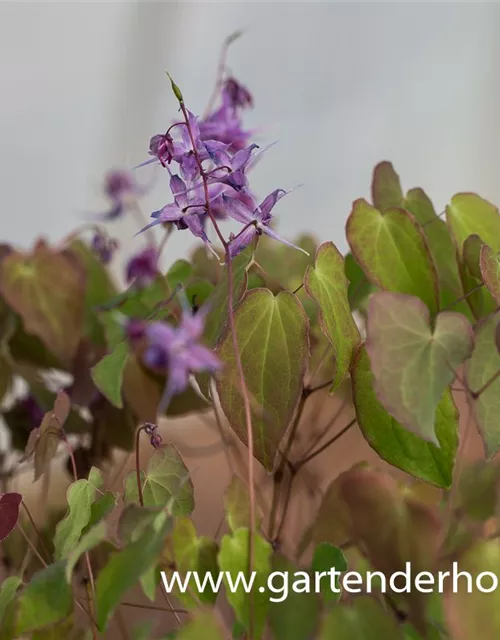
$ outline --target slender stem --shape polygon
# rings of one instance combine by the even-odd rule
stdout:
[[[228,50],[230,45],[234,41],[235,37],[234,35],[225,39],[220,53],[215,84],[204,113],[204,118],[206,118],[210,113],[215,103],[223,82],[225,69]]]
[[[255,502],[254,471],[254,449],[251,407],[239,348],[234,315],[233,282],[233,267],[229,249],[229,245],[222,234],[211,209],[207,180],[189,121],[188,113],[182,99],[180,105],[186,124],[193,150],[202,179],[207,213],[225,250],[227,267],[228,283],[228,313],[234,353],[240,382],[243,401],[247,433],[248,449],[249,515],[250,515],[249,536],[248,571],[250,576],[253,570],[254,554],[255,518],[256,511]],[[254,636],[253,605],[253,593],[250,593],[249,602],[250,607],[249,624],[249,639],[253,640]]]
[[[138,492],[139,502],[142,507],[144,506],[144,501],[143,496],[141,476],[140,461],[140,434],[144,427],[142,426],[137,429],[136,435],[135,458],[136,473]]]
[[[35,532],[40,542],[41,548],[42,546],[43,551],[47,558],[50,558],[50,554],[45,546],[43,538],[37,527],[31,514],[24,500],[21,503],[30,521],[31,525]]]
[[[92,620],[95,620],[95,610],[93,598],[95,595],[91,585],[87,582],[86,587],[87,598],[89,610],[89,614]],[[97,627],[93,624],[91,624],[92,634],[93,640],[97,640],[98,638]]]
[[[268,534],[270,539],[272,539],[277,517],[279,499],[281,492],[283,481],[283,476],[285,468],[288,462],[288,458],[305,406],[308,395],[303,390],[296,413],[285,448],[283,452],[275,474],[275,480],[271,510]]]
[[[328,422],[325,426],[315,438],[306,451],[302,454],[304,457],[314,450],[319,443],[327,434],[332,426],[334,426],[337,420],[341,414],[344,410],[347,404],[347,399],[344,399],[342,403],[333,416]]]
[[[480,289],[484,286],[484,282],[481,282],[466,293],[455,300],[444,308],[442,311],[446,311],[453,308],[458,304],[463,301],[464,301],[471,295]]]
[[[174,614],[175,613],[180,614],[187,615],[190,613],[184,609],[167,609],[163,607],[152,605],[147,605],[128,602],[121,602],[120,605],[136,608],[148,610],[153,610],[166,612]]]
[[[286,521],[289,506],[292,494],[292,489],[295,481],[296,475],[295,469],[289,480],[283,506],[282,514],[278,530],[274,539],[276,541],[280,540],[283,528]]]
[[[18,520],[17,525],[17,526],[19,530],[25,539],[28,545],[33,552],[44,567],[46,568],[48,565],[38,551],[36,547],[31,540]]]
[[[471,392],[472,398],[476,399],[490,387],[500,376],[500,370],[499,370],[478,390],[474,392]]]
[[[299,469],[309,462],[311,460],[316,457],[337,441],[343,435],[356,423],[356,419],[354,418],[339,432],[320,447],[312,452],[296,464],[296,469]]]

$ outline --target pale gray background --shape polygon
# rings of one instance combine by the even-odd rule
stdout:
[[[98,192],[102,175],[108,167],[132,165],[146,158],[149,135],[165,129],[177,111],[164,71],[173,73],[191,110],[201,112],[212,88],[221,41],[236,28],[247,28],[247,34],[233,46],[229,57],[231,69],[254,93],[256,104],[248,123],[266,127],[264,140],[279,140],[254,172],[253,186],[262,195],[273,188],[305,184],[278,205],[279,230],[290,237],[302,230],[315,230],[322,239],[333,239],[344,249],[344,222],[354,198],[367,195],[372,168],[379,159],[392,159],[406,187],[424,186],[439,208],[458,190],[475,190],[493,201],[500,202],[500,46],[498,42],[500,7],[494,3],[436,3],[144,2],[5,2],[0,4],[0,171],[1,200],[0,238],[27,246],[41,232],[56,241],[89,213],[104,206]],[[133,237],[135,222],[112,226],[130,252],[142,241]],[[177,234],[168,249],[167,261],[182,256],[191,240],[186,232]],[[166,183],[161,181],[145,203],[146,214],[167,202]]]

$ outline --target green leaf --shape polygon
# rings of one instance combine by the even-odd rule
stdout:
[[[77,563],[81,556],[99,545],[103,541],[106,539],[107,531],[107,527],[105,522],[100,522],[85,533],[69,553],[67,561],[65,574],[68,584],[71,584],[73,571]]]
[[[152,525],[161,509],[157,508],[142,507],[134,504],[128,504],[123,510],[118,523],[118,536],[121,542],[126,545],[137,540],[148,526]]]
[[[276,554],[273,559],[273,577],[271,583],[277,593],[270,593],[269,597],[275,599],[269,603],[269,624],[272,631],[274,640],[302,640],[315,637],[314,633],[318,624],[318,619],[320,604],[317,594],[312,591],[305,590],[298,592],[291,588],[290,581],[295,585],[297,569],[282,554]]]
[[[186,260],[181,259],[174,262],[169,269],[166,276],[168,285],[171,290],[175,289],[176,286],[180,284],[185,284],[188,279],[191,275],[193,270],[192,265]]]
[[[455,640],[469,640],[476,638],[492,640],[500,636],[500,613],[498,588],[490,593],[482,593],[477,587],[477,579],[484,571],[491,575],[482,576],[480,581],[481,587],[485,589],[491,588],[494,576],[498,585],[500,581],[500,541],[496,539],[477,541],[457,562],[460,571],[470,575],[471,591],[467,591],[469,577],[461,577],[456,580],[457,585],[455,589],[448,589],[444,596],[446,616],[451,636]]]
[[[395,171],[391,162],[383,161],[376,165],[373,174],[371,190],[372,194],[372,200],[375,207],[381,211],[391,208],[403,206],[403,194],[399,176]]]
[[[460,193],[452,197],[450,205],[446,207],[446,213],[448,224],[453,234],[461,259],[463,255],[463,244],[470,235],[477,234],[483,242],[492,247],[494,251],[500,251],[500,216],[497,208],[486,200],[473,193]]]
[[[467,237],[462,249],[462,257],[460,265],[460,273],[465,291],[468,293],[466,300],[476,319],[480,319],[485,317],[496,310],[497,306],[495,301],[487,288],[483,286],[483,278],[481,273],[480,264],[481,249],[484,243],[476,233]]]
[[[387,411],[406,429],[435,444],[439,444],[434,428],[437,407],[447,386],[454,381],[456,368],[471,355],[473,345],[473,334],[469,321],[462,315],[451,311],[438,314],[433,330],[430,325],[429,309],[417,298],[390,292],[379,292],[371,295],[367,323],[367,337],[366,346],[374,378],[374,388],[378,399]]]
[[[248,569],[249,533],[248,529],[240,529],[231,535],[226,535],[222,538],[218,560],[220,570],[224,572],[224,578],[227,598],[239,621],[248,629],[250,608],[249,594],[241,588],[231,590],[228,580],[228,573],[234,585],[239,573],[249,579]],[[269,603],[268,596],[265,592],[267,585],[267,579],[271,570],[271,561],[272,549],[269,543],[255,533],[254,540],[253,569],[255,577],[252,590],[253,604],[253,610],[254,636],[255,640],[259,640],[263,632]]]
[[[171,445],[155,450],[149,459],[147,472],[141,471],[141,477],[144,503],[145,507],[164,507],[168,506],[174,516],[188,515],[194,510],[194,494],[193,485],[189,477],[189,473],[179,453],[173,445]],[[136,473],[132,471],[125,479],[125,502],[139,502]]]
[[[204,580],[207,574],[211,574],[215,583],[218,576],[218,567],[217,558],[219,550],[216,541],[204,536],[198,537],[193,522],[188,518],[177,518],[172,536],[173,553],[177,570],[185,574],[189,572],[197,573],[200,581]],[[191,585],[191,589],[196,593],[200,601],[209,604],[215,604],[218,593],[208,587],[203,591],[199,591],[196,586]],[[184,594],[178,593],[178,597],[189,605],[197,604],[190,593]]]
[[[121,390],[123,378],[123,374],[129,353],[128,343],[122,342],[115,347],[111,353],[107,355],[94,366],[91,370],[92,379],[97,387],[113,405],[119,408],[123,407],[123,402]]]
[[[487,288],[492,295],[498,305],[500,305],[500,259],[498,253],[486,244],[483,244],[480,250],[480,270],[481,276]]]
[[[82,531],[82,535],[86,533],[92,527],[100,522],[108,516],[113,510],[116,507],[118,495],[110,491],[106,491],[93,502],[91,506],[91,512],[88,524]]]
[[[86,279],[85,300],[85,321],[86,329],[85,334],[90,337],[95,344],[105,345],[106,343],[102,325],[99,321],[96,310],[96,307],[104,303],[117,294],[117,289],[109,273],[106,268],[89,246],[80,240],[76,240],[71,243],[68,253],[75,255],[77,259],[81,262],[87,275]]]
[[[19,597],[17,624],[17,631],[19,635],[28,633],[56,623],[69,616],[72,610],[73,599],[71,590],[65,578],[66,561],[58,561],[39,572],[34,576],[22,592]]]
[[[234,475],[224,495],[224,504],[227,524],[228,524],[232,532],[234,532],[241,528],[248,528],[250,524],[250,508],[249,489],[247,484],[243,479],[236,475]],[[259,525],[259,518],[256,513],[256,519],[255,528],[258,529]]]
[[[412,216],[403,209],[389,209],[383,214],[361,198],[355,202],[346,226],[347,237],[353,255],[372,284],[389,291],[409,294],[419,297],[428,307],[433,315],[438,309],[438,298],[437,275],[423,232]]]
[[[496,313],[484,319],[476,326],[475,343],[472,355],[466,365],[466,380],[473,395],[470,401],[474,417],[483,441],[487,458],[492,457],[500,448],[500,378],[496,379],[483,390],[484,386],[500,371],[500,355],[495,343],[495,334],[500,318],[500,314]],[[474,397],[475,392],[480,392],[479,397]]]
[[[224,636],[217,621],[212,613],[207,611],[199,613],[181,629],[175,637],[178,640],[224,640]]]
[[[89,475],[89,479],[81,479],[71,484],[67,492],[67,500],[69,509],[67,515],[58,524],[55,531],[54,544],[56,559],[67,558],[74,548],[78,543],[84,529],[88,524],[92,513],[92,504],[96,497],[97,491],[103,484],[102,474],[99,470],[93,467]]]
[[[354,359],[351,370],[353,390],[353,398],[358,424],[366,440],[379,456],[391,464],[414,476],[439,487],[449,488],[451,486],[453,469],[458,446],[458,413],[449,390],[445,390],[437,408],[434,429],[439,446],[422,439],[401,426],[383,407],[377,399],[374,389],[374,382],[369,360],[365,349],[361,346]]]
[[[220,338],[226,324],[227,323],[229,302],[228,301],[228,277],[227,268],[225,268],[222,276],[207,301],[210,310],[206,317],[204,337],[205,341],[209,346],[214,347]],[[247,277],[247,270],[254,254],[250,247],[235,258],[232,262],[233,278],[233,302],[235,306],[243,295],[246,289]]]
[[[10,604],[14,599],[16,595],[17,590],[22,583],[22,579],[17,576],[11,576],[4,579],[0,587],[0,624],[1,624],[7,609]]]
[[[464,294],[462,283],[457,262],[457,251],[448,227],[444,220],[437,217],[433,204],[425,192],[419,188],[409,190],[402,206],[411,213],[423,229],[432,258],[436,267],[438,279],[440,308],[445,309],[453,304],[453,309],[467,316],[469,320],[473,320],[469,306],[465,300],[456,303]]]
[[[151,526],[146,529],[136,542],[129,545],[124,549],[112,555],[110,559],[99,575],[96,584],[97,622],[98,627],[101,632],[106,631],[111,614],[124,596],[156,562],[163,549],[164,540],[171,525],[165,512],[161,512]]]
[[[272,469],[278,446],[291,420],[302,390],[309,348],[308,341],[308,321],[302,306],[296,297],[288,292],[282,292],[275,297],[269,290],[262,289],[249,291],[235,310],[235,328],[245,381],[252,404],[252,419],[254,443],[254,455],[268,470]],[[238,371],[231,332],[228,329],[216,350],[225,367],[217,380],[217,388],[222,408],[232,428],[240,439],[247,445],[247,431],[244,404],[240,389]]]
[[[85,273],[75,260],[63,252],[52,250],[44,241],[39,241],[31,254],[13,252],[2,260],[0,272],[0,293],[6,301],[22,318],[25,331],[39,337],[64,365],[68,365],[75,354],[82,336],[84,319]]]
[[[343,552],[337,547],[327,542],[322,542],[317,545],[315,549],[311,565],[311,570],[317,575],[334,569],[339,572],[344,573],[347,569],[347,563]],[[321,592],[326,602],[335,602],[340,598],[339,582],[337,577],[335,580],[335,589],[339,590],[338,594],[331,588],[331,579],[327,581],[321,579]]]
[[[369,596],[363,596],[353,599],[352,603],[336,605],[325,617],[318,640],[349,640],[354,637],[358,640],[400,640],[400,634],[398,626],[391,613],[383,609],[376,599]]]
[[[349,282],[348,291],[348,297],[349,305],[352,311],[358,310],[365,312],[366,301],[370,294],[376,290],[376,289],[367,279],[363,271],[350,252],[344,257],[345,274]]]
[[[319,305],[321,327],[333,346],[336,363],[336,373],[332,384],[331,391],[335,391],[345,378],[348,373],[351,360],[355,350],[360,341],[360,334],[352,316],[351,310],[348,299],[348,281],[345,275],[345,269],[343,257],[333,243],[329,242],[321,245],[317,250],[314,267],[308,267],[305,276],[304,281],[307,292]]]

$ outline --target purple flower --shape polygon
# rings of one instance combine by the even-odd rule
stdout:
[[[96,232],[91,241],[91,249],[98,257],[103,264],[109,264],[115,252],[118,248],[118,242],[114,239],[109,237],[102,233]]]
[[[245,148],[250,138],[255,132],[243,129],[242,121],[236,110],[227,102],[220,107],[220,108],[203,120],[199,122],[200,137],[202,141],[215,140],[226,144],[236,151]]]
[[[229,244],[229,256],[234,257],[237,255],[251,243],[255,237],[264,233],[274,239],[286,245],[299,250],[307,254],[307,252],[283,238],[273,230],[269,226],[273,219],[271,211],[281,197],[287,194],[283,189],[277,189],[267,196],[259,206],[254,204],[250,207],[241,200],[236,198],[229,198],[223,194],[222,197],[227,214],[232,218],[245,225],[239,234],[233,237]]]
[[[174,197],[174,202],[165,206],[161,209],[152,213],[150,216],[156,220],[143,228],[139,233],[149,228],[159,224],[168,223],[174,223],[178,229],[189,229],[193,235],[202,239],[206,243],[210,243],[204,229],[204,221],[206,214],[206,205],[204,197],[201,197],[196,190],[188,190],[184,181],[178,175],[173,175],[170,180],[170,187]]]
[[[158,409],[159,414],[164,411],[173,395],[183,392],[188,388],[190,374],[198,372],[215,372],[221,367],[221,363],[212,350],[199,343],[203,333],[207,308],[202,308],[195,315],[190,311],[184,311],[180,324],[176,327],[161,321],[156,321],[149,324],[134,320],[128,322],[127,333],[132,342],[145,338],[146,342],[146,348],[143,357],[145,363],[149,366],[156,369],[163,369],[167,375],[167,385]]]
[[[223,103],[228,105],[235,109],[238,108],[253,108],[253,98],[248,89],[234,78],[230,77],[226,81],[223,88],[222,95]]]
[[[155,279],[158,274],[157,261],[158,263],[158,253],[155,247],[148,246],[142,250],[130,259],[126,267],[126,282],[129,283],[134,282],[137,286],[141,287],[145,286]]]
[[[174,143],[173,158],[180,165],[180,173],[183,179],[192,183],[200,177],[199,166],[193,150],[193,144],[191,139],[191,134],[194,141],[195,148],[201,161],[208,159],[208,154],[200,138],[200,130],[197,117],[188,111],[188,120],[190,133],[186,124],[180,125],[181,133],[181,140]]]
[[[150,141],[149,150],[150,155],[154,156],[164,167],[171,163],[175,150],[174,143],[172,138],[169,133],[164,134],[157,134],[152,137]]]
[[[206,141],[205,147],[216,168],[210,172],[209,183],[221,183],[230,186],[236,191],[241,191],[247,188],[248,182],[245,171],[252,157],[252,151],[259,147],[255,143],[238,151],[232,156],[227,150],[227,146],[223,143],[215,141]]]
[[[116,219],[122,215],[131,201],[135,201],[138,196],[142,194],[142,190],[137,184],[133,175],[128,172],[121,170],[115,170],[108,173],[105,178],[104,187],[104,191],[106,195],[111,201],[111,207],[109,211],[101,215],[101,218],[109,220]]]

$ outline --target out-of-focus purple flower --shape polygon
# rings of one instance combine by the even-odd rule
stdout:
[[[195,315],[189,310],[184,311],[180,324],[176,327],[161,321],[139,324],[136,320],[129,321],[129,325],[126,329],[127,334],[132,341],[146,339],[146,347],[143,357],[145,363],[152,368],[165,370],[167,377],[167,385],[158,410],[160,414],[164,411],[173,395],[183,392],[188,388],[190,374],[197,372],[215,372],[221,367],[221,363],[212,350],[204,346],[199,342],[203,334],[207,308],[202,308]]]
[[[240,150],[245,148],[254,132],[243,128],[242,120],[236,110],[227,102],[221,105],[221,107],[204,119],[199,122],[200,137],[202,141],[216,140],[226,144],[234,151]]]
[[[222,93],[222,97],[223,103],[227,104],[233,108],[253,108],[253,99],[252,95],[248,89],[233,77],[229,77],[225,82]]]
[[[151,138],[149,148],[150,155],[154,156],[164,167],[171,163],[175,150],[173,139],[169,133],[164,134],[156,134]]]
[[[125,211],[129,204],[135,201],[143,192],[135,180],[133,174],[123,170],[115,170],[108,173],[105,178],[104,185],[104,192],[111,202],[111,208],[105,213],[99,216],[101,219],[112,220],[121,216]]]
[[[174,202],[165,206],[161,209],[152,213],[150,216],[156,220],[142,229],[139,233],[159,224],[168,223],[174,223],[178,229],[189,229],[193,235],[202,239],[206,243],[210,243],[204,229],[204,220],[206,216],[206,205],[204,197],[200,197],[197,191],[193,190],[188,190],[184,181],[178,175],[173,175],[170,180],[170,187],[174,197]]]
[[[92,250],[103,264],[109,264],[114,254],[118,248],[118,242],[114,238],[110,238],[104,234],[97,231],[92,238],[90,245]]]
[[[307,254],[303,249],[291,243],[279,235],[269,226],[273,219],[271,211],[281,197],[287,194],[283,189],[277,189],[267,196],[258,207],[254,202],[253,206],[249,206],[237,198],[232,198],[222,195],[222,199],[227,213],[230,217],[245,225],[240,233],[233,237],[229,244],[229,254],[232,258],[236,256],[252,242],[255,237],[264,233],[274,239],[286,245],[299,250]]]
[[[148,246],[132,257],[127,264],[126,269],[126,281],[129,285],[133,281],[138,287],[144,287],[154,280],[158,274],[157,261],[158,263],[158,253],[155,247]]]
[[[23,411],[27,416],[29,421],[33,428],[39,427],[42,421],[44,416],[44,412],[39,405],[35,398],[32,394],[29,394],[19,401],[17,407]]]
[[[252,157],[252,153],[254,149],[258,148],[258,145],[252,144],[245,148],[238,151],[232,155],[227,150],[227,145],[217,141],[208,141],[204,144],[210,158],[217,167],[211,171],[208,179],[210,183],[220,183],[225,184],[231,187],[236,191],[242,191],[248,187],[248,182],[245,171]]]

